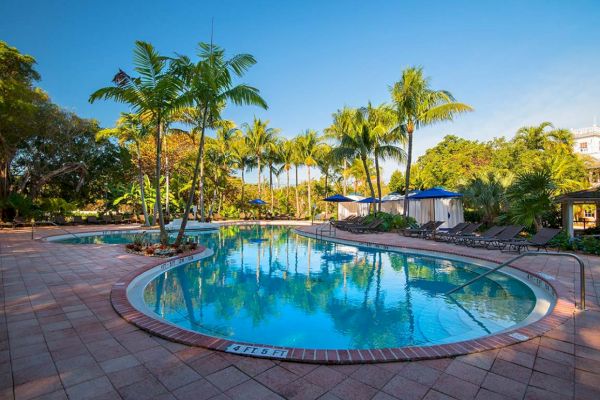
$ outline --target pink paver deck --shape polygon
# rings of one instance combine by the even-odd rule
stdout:
[[[121,246],[87,245],[71,245],[30,240],[30,232],[25,229],[0,231],[0,293],[3,309],[0,319],[0,398],[83,398],[155,398],[176,399],[229,398],[377,399],[508,398],[570,399],[600,399],[600,309],[598,299],[600,288],[600,257],[585,256],[587,267],[587,310],[568,317],[560,324],[525,342],[455,357],[439,354],[442,358],[432,360],[348,365],[321,365],[244,357],[168,341],[152,335],[125,321],[113,309],[110,302],[110,292],[114,284],[154,263],[156,259],[126,254]],[[540,258],[518,261],[516,266],[525,270],[555,277],[561,299],[565,302],[562,312],[568,313],[578,284],[576,264],[569,260]],[[341,233],[337,237],[369,242],[446,252],[464,252],[462,255],[502,261],[512,256],[498,252],[458,247],[447,244],[400,237],[394,234],[356,235]],[[403,352],[390,350],[387,356],[402,358],[422,354],[419,348]],[[61,234],[56,228],[39,228],[37,235]],[[93,227],[80,227],[74,231],[97,230]],[[340,360],[352,355],[338,352]],[[360,352],[358,356],[367,359],[373,356]]]

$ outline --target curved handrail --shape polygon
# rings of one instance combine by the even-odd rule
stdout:
[[[548,252],[543,253],[539,252],[528,251],[517,256],[497,266],[476,277],[461,285],[445,293],[446,295],[450,295],[461,289],[486,276],[504,267],[517,260],[527,256],[537,256],[541,255],[570,257],[575,259],[579,263],[580,269],[580,304],[578,308],[581,310],[585,310],[585,265],[582,259],[577,255],[570,253]]]

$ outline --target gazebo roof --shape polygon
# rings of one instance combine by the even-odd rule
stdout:
[[[586,190],[578,191],[564,194],[558,197],[557,201],[561,202],[574,201],[600,201],[600,188],[592,188]]]

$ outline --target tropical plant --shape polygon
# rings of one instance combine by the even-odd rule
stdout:
[[[246,144],[253,154],[255,158],[258,174],[258,196],[261,197],[261,175],[266,153],[268,149],[274,146],[275,140],[279,130],[275,128],[268,128],[269,121],[263,121],[255,117],[251,125],[247,123],[243,125],[244,133]]]
[[[158,53],[150,43],[136,40],[134,51],[134,62],[135,70],[140,76],[133,77],[120,69],[113,79],[114,86],[105,87],[93,92],[88,101],[92,103],[100,99],[109,99],[128,104],[132,107],[135,113],[140,114],[142,118],[148,121],[154,126],[155,132],[156,154],[156,172],[155,176],[156,194],[156,205],[160,229],[160,241],[164,244],[168,244],[168,235],[165,229],[163,209],[161,205],[160,192],[161,161],[162,147],[162,136],[165,119],[169,112],[178,106],[181,88],[181,80],[168,70],[168,59]]]
[[[515,180],[506,192],[506,197],[509,202],[509,216],[513,222],[522,224],[529,227],[534,226],[537,231],[542,227],[543,217],[551,211],[553,207],[553,197],[556,187],[552,179],[550,171],[543,169],[542,169],[518,175]]]
[[[140,144],[147,136],[149,133],[148,127],[144,124],[140,115],[129,113],[122,113],[114,128],[100,130],[96,135],[97,140],[103,140],[111,137],[116,138],[121,146],[125,146],[130,145],[134,146],[137,160],[138,170],[138,187],[140,190],[140,200],[146,226],[150,225],[146,204],[144,186],[144,174],[142,166]]]
[[[367,109],[369,130],[374,137],[373,144],[373,155],[375,166],[377,189],[379,200],[382,196],[381,179],[381,174],[379,161],[389,159],[399,162],[404,162],[406,159],[406,154],[400,145],[405,141],[405,133],[402,125],[398,125],[395,113],[390,107],[383,105],[375,108],[369,103]],[[377,203],[378,209],[381,213],[381,202]]]
[[[321,138],[318,136],[316,131],[308,129],[303,133],[305,134],[300,135],[297,142],[298,146],[298,155],[302,163],[307,169],[307,191],[308,191],[307,195],[309,211],[309,215],[312,215],[311,182],[311,167],[316,166],[321,144]]]
[[[243,138],[237,138],[231,142],[231,153],[232,159],[236,166],[240,170],[241,178],[241,197],[240,206],[244,211],[245,207],[245,170],[254,167],[254,158],[246,142]]]
[[[238,54],[229,59],[225,59],[225,50],[213,44],[199,43],[198,63],[192,63],[189,58],[182,56],[175,60],[173,71],[184,83],[184,92],[182,99],[187,105],[201,110],[202,120],[200,127],[200,137],[190,192],[185,208],[182,223],[177,236],[175,244],[179,245],[183,238],[189,214],[194,198],[195,187],[204,151],[204,141],[206,128],[221,119],[220,115],[227,102],[231,102],[237,105],[256,105],[266,109],[267,105],[260,95],[258,89],[244,84],[234,85],[233,81],[234,77],[242,77],[248,69],[257,62],[251,54]]]
[[[278,158],[281,163],[281,167],[286,173],[286,211],[289,215],[290,199],[290,170],[294,164],[295,151],[294,146],[294,141],[292,140],[282,139],[280,146],[278,146]]]
[[[403,71],[401,79],[392,86],[390,90],[393,103],[398,116],[399,123],[405,125],[406,132],[408,137],[408,144],[405,179],[406,179],[404,215],[408,215],[409,191],[413,144],[413,134],[416,129],[438,122],[452,120],[455,114],[473,110],[468,104],[456,102],[453,96],[448,91],[431,89],[429,79],[424,76],[422,68],[418,67],[411,67]]]
[[[505,192],[511,181],[511,175],[500,176],[491,171],[485,174],[475,177],[459,190],[463,193],[465,206],[473,209],[477,211],[481,217],[481,221],[487,225],[492,225],[505,207]]]

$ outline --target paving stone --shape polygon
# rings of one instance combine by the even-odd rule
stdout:
[[[377,393],[377,389],[376,389],[361,382],[352,378],[347,378],[334,387],[330,392],[343,399],[353,400],[354,399],[359,400],[364,399],[368,399],[372,397]]]
[[[401,376],[395,376],[384,386],[383,391],[396,397],[405,400],[415,400],[420,399],[426,394],[429,389],[427,386],[418,383],[409,379],[405,378]]]
[[[483,382],[482,387],[494,392],[507,396],[511,398],[519,399],[523,397],[525,393],[526,389],[526,385],[520,382],[489,372]]]
[[[224,369],[207,376],[206,379],[222,391],[226,391],[226,390],[243,382],[251,378],[245,374],[234,366],[229,367]]]

